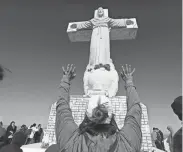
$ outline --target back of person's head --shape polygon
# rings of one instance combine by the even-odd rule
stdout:
[[[180,97],[177,97],[171,105],[172,108],[174,112],[182,122],[182,96],[178,96]]]
[[[30,128],[35,127],[36,127],[36,123],[35,123],[31,125]]]
[[[153,130],[154,131],[158,131],[159,129],[154,127]]]
[[[20,131],[18,132],[16,132],[13,137],[12,140],[12,142],[10,143],[15,144],[19,147],[20,147],[25,144],[27,137],[25,133]]]
[[[23,124],[21,127],[22,129],[26,128],[26,125]]]
[[[15,125],[15,121],[12,121],[10,124],[10,126],[14,126]]]
[[[108,110],[104,105],[100,104],[99,103],[97,107],[93,109],[92,113],[92,117],[89,118],[91,121],[97,123],[95,124],[100,124],[104,123],[107,118],[109,117],[108,114]]]
[[[25,133],[27,136],[31,134],[32,130],[33,129],[27,129],[26,127],[25,132]]]
[[[111,135],[115,133],[118,129],[118,127],[116,123],[114,118],[114,114],[113,113],[109,123],[106,123],[106,119],[110,118],[109,117],[108,114],[108,110],[104,105],[100,104],[99,103],[97,107],[93,109],[92,114],[91,118],[90,116],[89,118],[87,114],[85,114],[85,117],[83,121],[79,126],[80,134],[87,132],[92,135],[97,135],[103,132],[108,133],[106,134]]]

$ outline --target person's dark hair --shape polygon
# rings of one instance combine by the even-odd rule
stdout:
[[[109,116],[108,115],[108,111],[104,105],[101,104],[99,105],[95,108],[93,109],[92,116],[90,119],[91,121],[97,123],[95,124],[101,123],[106,120]]]
[[[41,127],[41,124],[39,124],[38,127]]]
[[[22,128],[26,128],[26,125],[23,124],[21,127]]]
[[[31,128],[36,126],[36,123],[34,123],[34,124],[29,127]]]
[[[182,122],[182,96],[178,96],[180,97],[177,97],[171,105],[172,108],[174,112]]]
[[[98,107],[94,109],[92,113],[92,117],[90,119],[85,113],[85,117],[83,121],[79,126],[79,130],[80,134],[84,134],[86,132],[94,136],[96,136],[101,133],[107,134],[105,135],[108,137],[110,135],[114,134],[117,130],[119,130],[114,118],[114,113],[112,116],[111,120],[109,124],[102,124],[108,117],[108,112],[104,105],[98,105]]]
[[[158,130],[160,129],[153,127],[153,131]]]
[[[3,122],[1,120],[0,123],[1,127],[3,124]]]
[[[14,123],[15,125],[15,121],[13,121],[9,124],[12,125]]]

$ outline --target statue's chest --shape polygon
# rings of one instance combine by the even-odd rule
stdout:
[[[89,83],[92,85],[98,85],[96,86],[101,85],[106,85],[106,86],[110,85],[112,81],[110,75],[111,74],[107,71],[97,70],[94,70],[96,71],[90,74],[89,75]]]
[[[104,20],[92,20],[93,27],[94,26],[108,26],[108,20],[106,19],[102,19]]]

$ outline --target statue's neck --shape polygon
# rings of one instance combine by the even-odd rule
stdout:
[[[95,17],[95,19],[102,20],[108,17],[103,17],[105,16],[101,17]]]

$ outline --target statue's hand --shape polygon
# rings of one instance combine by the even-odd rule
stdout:
[[[76,25],[75,23],[70,26],[72,29],[77,29],[77,23]]]
[[[133,74],[135,71],[135,67],[132,71],[131,69],[131,65],[128,66],[126,63],[126,66],[122,66],[122,70],[121,75],[122,79],[127,83],[128,82],[133,82]]]
[[[70,81],[75,78],[76,75],[75,70],[75,66],[74,68],[72,63],[71,65],[69,64],[68,63],[66,71],[63,66],[62,68],[63,70],[63,75],[64,73],[63,77],[67,77],[69,80]]]
[[[126,20],[126,25],[131,25],[135,23],[131,20]]]

